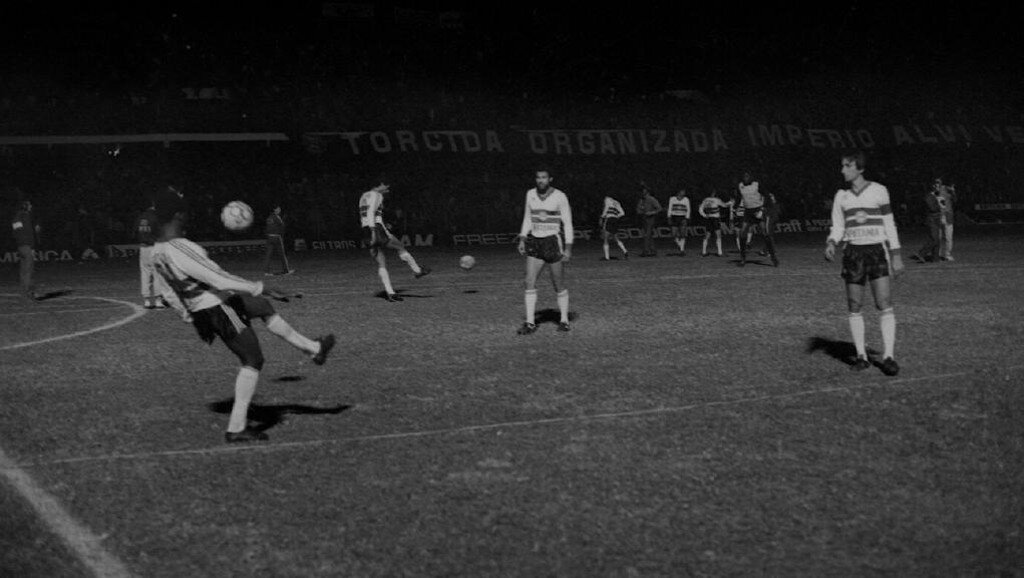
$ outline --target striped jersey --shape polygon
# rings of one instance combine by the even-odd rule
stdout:
[[[739,194],[742,202],[738,204],[747,209],[756,209],[762,207],[764,202],[762,194],[759,191],[759,184],[756,180],[748,184],[740,183],[738,187]]]
[[[558,189],[550,188],[547,196],[542,199],[535,188],[527,191],[524,212],[524,216],[521,228],[520,235],[524,237],[530,234],[537,238],[553,236],[563,231],[566,244],[572,244],[574,239],[571,210],[566,195]]]
[[[870,182],[858,193],[848,189],[836,191],[831,217],[832,224],[828,240],[837,244],[844,241],[854,245],[867,245],[887,242],[891,250],[899,249],[900,245],[894,218],[891,210],[889,194],[886,187],[878,183]]]
[[[689,219],[691,207],[689,197],[684,197],[680,198],[676,196],[671,196],[668,201],[667,216],[670,217],[677,216],[687,218]]]
[[[698,209],[698,211],[703,218],[716,219],[721,218],[721,209],[729,205],[717,197],[709,197],[704,199]]]
[[[166,283],[164,297],[173,305],[180,305],[190,312],[198,311],[219,305],[229,296],[230,292],[243,292],[258,296],[263,290],[263,283],[249,281],[226,272],[210,259],[203,247],[185,238],[176,238],[168,241],[155,243],[152,256],[154,268]]]
[[[625,212],[620,202],[610,197],[605,197],[603,210],[600,216],[601,219],[614,218],[620,218],[624,216]]]
[[[362,227],[373,227],[379,223],[383,223],[382,213],[383,209],[383,194],[373,189],[362,194],[359,201],[360,222]]]

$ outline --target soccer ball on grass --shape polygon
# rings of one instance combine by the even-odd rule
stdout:
[[[463,269],[468,271],[474,267],[476,262],[474,257],[469,255],[465,255],[460,258],[459,262],[459,266]]]
[[[253,220],[253,211],[251,207],[244,202],[236,200],[230,202],[223,207],[221,213],[221,219],[223,224],[228,230],[235,231],[241,231],[251,227]]]

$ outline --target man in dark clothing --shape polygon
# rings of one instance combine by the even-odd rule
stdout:
[[[637,206],[637,214],[641,221],[643,232],[643,248],[640,256],[644,257],[657,256],[654,240],[654,230],[656,223],[657,216],[663,211],[662,206],[658,200],[652,195],[646,185],[641,185],[640,197]]]
[[[27,298],[34,301],[37,297],[33,280],[35,259],[34,251],[37,241],[38,225],[34,224],[31,201],[26,200],[21,202],[11,222],[12,230],[19,256],[19,277],[21,290]]]
[[[938,261],[943,229],[943,210],[941,196],[943,188],[942,178],[936,178],[930,191],[926,194],[924,199],[926,210],[926,222],[930,238],[916,255],[918,262],[933,262]]]
[[[265,231],[266,237],[266,249],[264,263],[263,267],[266,275],[286,275],[294,273],[294,269],[289,268],[287,257],[285,253],[284,237],[285,235],[285,225],[282,215],[282,206],[276,205],[267,219]],[[270,261],[275,255],[279,256],[281,261],[281,268],[276,272],[270,271]]]

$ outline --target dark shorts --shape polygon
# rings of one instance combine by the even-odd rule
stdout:
[[[383,224],[378,223],[373,227],[363,227],[361,236],[362,242],[365,247],[374,248],[382,247],[386,246],[393,236]]]
[[[562,247],[561,240],[559,235],[553,235],[546,237],[538,238],[531,235],[528,235],[525,241],[526,256],[533,257],[542,260],[547,263],[555,263],[562,261]]]
[[[219,305],[192,313],[192,323],[201,339],[208,343],[212,343],[216,337],[220,337],[225,343],[229,343],[246,328],[251,326],[251,319],[256,318],[265,319],[275,314],[274,308],[266,298],[244,294],[235,294]]]
[[[601,226],[602,226],[602,230],[610,234],[615,234],[619,229],[619,223],[620,219],[617,217],[610,217],[608,218],[602,219]]]
[[[668,216],[668,222],[671,227],[680,227],[685,229],[687,226],[689,221],[688,217],[680,216]]]
[[[861,245],[847,244],[843,251],[842,270],[841,277],[849,284],[863,285],[867,282],[883,277],[889,277],[889,263],[886,250],[883,244]]]
[[[703,222],[704,228],[705,226],[706,233],[711,234],[721,230],[722,224],[721,218],[711,217],[713,218],[705,218]]]
[[[748,225],[759,225],[763,217],[763,211],[760,207],[756,209],[747,209],[745,210],[742,218],[744,223]]]

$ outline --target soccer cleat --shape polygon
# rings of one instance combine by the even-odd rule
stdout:
[[[872,366],[867,358],[859,355],[851,366],[851,370],[856,371],[862,371]]]
[[[954,257],[952,255],[948,255],[943,259],[950,262],[955,261]]]
[[[148,310],[150,309],[154,309],[155,307],[155,305],[148,301],[146,301],[144,305],[144,308]]]
[[[313,362],[318,365],[322,365],[324,364],[329,353],[335,344],[335,337],[332,333],[325,336],[317,338],[316,341],[320,343],[320,349],[313,357]]]
[[[522,326],[517,330],[517,335],[528,335],[536,332],[537,328],[535,323],[524,322]]]
[[[421,267],[421,269],[419,273],[415,273],[414,276],[416,278],[420,278],[430,274],[431,270],[429,267]]]
[[[897,362],[891,357],[887,357],[879,365],[881,370],[885,375],[890,376],[894,376],[898,374],[899,370],[899,366]]]
[[[740,261],[739,259],[738,266],[741,267],[745,267],[746,263],[746,261],[745,259],[741,259]]]
[[[569,323],[566,321],[560,321],[557,328],[557,331],[562,332],[569,332],[571,328],[570,327]]]
[[[261,431],[247,427],[239,432],[225,432],[225,443],[243,443],[259,441],[266,441],[270,438],[267,434]]]
[[[400,302],[404,300],[400,295],[393,293],[389,293],[385,295],[385,300],[389,302]]]
[[[623,258],[624,260],[628,260],[629,259],[629,255],[628,252],[624,252],[626,253],[623,253]]]
[[[603,257],[599,260],[604,261],[610,261],[610,259],[606,257]]]

